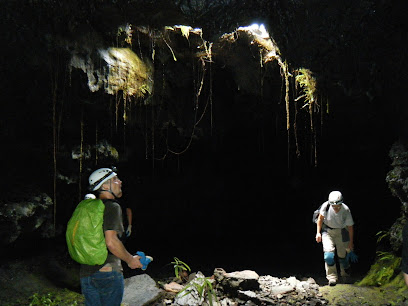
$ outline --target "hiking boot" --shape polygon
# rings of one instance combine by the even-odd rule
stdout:
[[[145,270],[146,270],[149,263],[153,261],[153,257],[149,256],[146,256],[144,252],[139,251],[135,254],[139,256],[140,256],[140,263],[144,266],[140,269]]]
[[[336,286],[337,282],[338,281],[332,279],[330,280],[329,281],[329,286]]]

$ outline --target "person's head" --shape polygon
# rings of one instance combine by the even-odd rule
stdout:
[[[343,202],[343,197],[340,191],[332,191],[329,195],[328,200],[329,204],[335,207],[339,207]]]
[[[95,193],[99,195],[103,194],[109,197],[109,194],[114,195],[112,196],[119,199],[122,195],[122,188],[121,190],[122,183],[118,177],[115,168],[112,169],[108,168],[100,168],[92,173],[89,177],[89,189]]]

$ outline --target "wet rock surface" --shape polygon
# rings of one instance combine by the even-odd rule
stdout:
[[[53,201],[46,193],[40,193],[42,194],[20,196],[20,199],[10,200],[12,201],[0,201],[0,245],[8,245],[20,239],[28,237],[45,238],[51,237],[53,234],[52,219],[52,211]]]

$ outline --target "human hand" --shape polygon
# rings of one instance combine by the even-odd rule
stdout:
[[[136,255],[134,257],[133,255],[131,261],[128,262],[128,265],[131,269],[142,268],[143,265],[142,264],[140,261],[140,256]]]
[[[128,225],[126,232],[125,231],[126,237],[129,237],[131,235],[132,229],[132,225]]]
[[[315,237],[317,243],[320,243],[322,239],[321,234],[322,233],[317,233]]]
[[[354,252],[352,249],[350,252],[348,252],[346,257],[347,261],[354,263],[357,263],[358,261],[358,257]]]
[[[132,260],[127,263],[128,265],[131,269],[142,268],[143,266],[140,261],[140,256],[136,255],[134,256],[133,256]]]

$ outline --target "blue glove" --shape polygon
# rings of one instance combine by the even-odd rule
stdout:
[[[153,261],[153,258],[150,256],[146,256],[144,252],[139,251],[135,254],[141,257],[140,260],[141,264],[143,265],[142,270],[146,270],[149,263]]]
[[[351,252],[348,252],[346,258],[348,262],[357,263],[358,261],[358,257],[353,251],[349,251]]]

